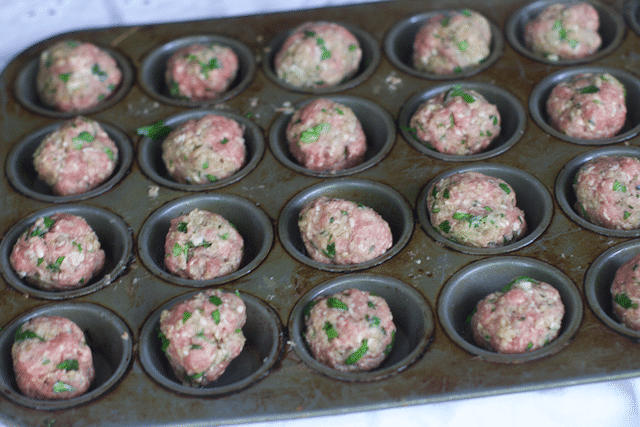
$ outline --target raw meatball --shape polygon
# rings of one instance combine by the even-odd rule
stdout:
[[[111,176],[118,162],[118,148],[97,121],[83,117],[77,117],[64,123],[55,131],[47,135],[33,154],[33,164],[39,178],[48,184],[54,193],[61,196],[66,196],[82,194],[99,186]]]
[[[524,37],[526,46],[534,52],[543,55],[548,59],[555,61],[559,59],[582,59],[595,53],[600,46],[602,41],[598,32],[599,24],[599,16],[594,7],[586,3],[574,4],[562,4],[558,3],[548,7],[534,19],[525,24]]]
[[[553,88],[546,103],[546,107],[552,127],[569,136],[582,139],[599,139],[613,137],[625,124],[627,110],[626,105],[626,92],[624,86],[614,77],[607,73],[601,74],[584,73],[573,77]]]
[[[168,61],[165,79],[171,95],[177,98],[184,98],[194,101],[204,101],[216,98],[226,91],[235,78],[238,70],[238,58],[232,49],[215,43],[209,44],[193,44],[180,49],[173,54]]]
[[[231,223],[221,216],[204,210],[194,209],[189,214],[182,215],[171,220],[170,227],[165,240],[165,265],[172,274],[185,278],[195,280],[209,280],[232,273],[238,269],[242,260],[244,244],[242,237]]]
[[[349,289],[327,297],[316,299],[305,318],[306,329],[305,338],[314,357],[322,364],[341,371],[367,371],[378,367],[392,350],[396,330],[391,312],[384,298],[356,289]]]
[[[361,263],[377,258],[386,252],[393,244],[393,237],[388,223],[374,210],[359,203],[340,199],[333,199],[323,196],[304,206],[300,214],[298,224],[305,247],[309,255],[313,260],[327,264],[347,265]]]
[[[438,152],[454,155],[467,155],[481,152],[487,148],[499,133],[501,129],[500,120],[500,115],[496,106],[490,103],[481,95],[473,90],[463,90],[457,85],[448,91],[428,100],[419,107],[410,120],[410,126],[418,139]]]
[[[484,16],[476,12],[465,9],[460,12],[455,12],[448,15],[438,14],[429,19],[419,30],[415,38],[413,46],[413,64],[416,69],[437,74],[450,74],[480,63],[489,56],[492,35],[490,25]]]
[[[88,389],[95,375],[91,350],[87,344],[82,330],[72,321],[63,317],[49,316],[34,317],[23,324],[17,331],[12,349],[13,366],[18,387],[22,393],[30,398],[52,400],[70,399],[84,394]]]
[[[469,246],[482,248],[497,247],[508,244],[516,240],[526,232],[526,225],[524,212],[516,206],[516,195],[511,186],[501,179],[487,176],[477,172],[462,172],[444,178],[436,183],[427,197],[427,205],[432,226],[444,237],[458,243]]]
[[[601,156],[586,163],[580,168],[574,179],[573,185],[576,196],[576,209],[579,215],[589,222],[609,229],[628,230],[640,228],[640,160],[634,157],[621,156],[617,157]]]
[[[189,184],[200,184],[211,183],[231,176],[245,164],[246,151],[243,130],[239,123],[232,119],[223,116],[208,114],[197,120],[189,120],[169,133],[162,143],[162,158],[169,173],[177,182]]]
[[[523,353],[543,347],[555,339],[559,333],[564,313],[564,307],[559,292],[552,286],[547,283],[538,281],[528,277],[520,277],[515,279],[500,291],[492,293],[478,303],[477,308],[471,319],[471,323],[474,339],[478,345],[491,349],[499,353],[512,354]]]
[[[337,171],[347,169],[358,165],[363,161],[367,150],[366,137],[360,122],[353,111],[345,105],[326,99],[321,98],[311,102],[295,112],[291,118],[286,130],[286,135],[290,152],[300,164],[314,171]]]
[[[74,40],[67,40],[58,43],[43,52],[40,57],[39,66],[36,81],[38,93],[43,102],[62,111],[79,111],[88,109],[97,105],[110,96],[121,82],[122,74],[116,62],[109,54],[90,43],[84,43]]]
[[[105,254],[101,247],[96,234],[82,217],[64,213],[55,213],[49,217],[45,216],[38,218],[35,223],[20,236],[14,247],[10,256],[10,264],[18,275],[41,289],[49,291],[54,290],[66,291],[86,286],[93,277],[102,270],[105,262]]]
[[[611,287],[612,303],[614,313],[624,326],[640,332],[640,313],[638,301],[640,303],[640,254],[633,257],[617,270]]]
[[[357,38],[345,28],[334,23],[321,22],[307,22],[297,27],[285,41],[275,57],[275,70],[278,78],[291,85],[304,88],[320,88],[334,86],[353,76],[359,68],[362,52]]]
[[[196,386],[204,386],[221,376],[231,361],[241,353],[246,340],[241,329],[246,321],[246,307],[239,295],[218,290],[207,290],[162,312],[160,319],[160,336],[162,340],[162,347],[175,374],[185,385]]]

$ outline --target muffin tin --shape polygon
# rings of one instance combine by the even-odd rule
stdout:
[[[605,46],[590,60],[548,63],[530,55],[518,45],[525,20],[548,2],[489,1],[468,6],[489,18],[494,38],[490,57],[478,67],[444,78],[414,71],[407,60],[412,34],[433,13],[465,7],[461,3],[445,0],[429,3],[402,0],[254,16],[85,31],[59,35],[34,45],[15,58],[4,70],[0,95],[5,101],[0,151],[5,173],[0,189],[5,206],[1,214],[0,302],[0,417],[15,425],[47,425],[53,419],[62,426],[218,424],[300,417],[424,403],[630,377],[640,374],[640,335],[620,326],[613,315],[607,286],[616,268],[638,251],[637,233],[597,229],[573,212],[572,178],[580,164],[601,152],[638,155],[638,45],[638,1],[609,0],[593,4],[601,14]],[[36,177],[30,161],[37,142],[71,115],[51,111],[38,102],[33,79],[39,52],[58,41],[70,37],[94,43],[114,54],[126,75],[115,96],[85,114],[102,123],[124,153],[108,183],[81,197],[55,197]],[[245,351],[221,379],[202,389],[186,388],[175,379],[163,355],[156,328],[161,311],[176,302],[211,287],[241,294],[248,308]],[[397,345],[381,367],[366,373],[338,373],[315,362],[304,342],[303,310],[314,297],[353,287],[373,291],[387,299],[399,329]],[[41,313],[61,313],[80,323],[101,361],[99,379],[85,396],[65,402],[45,402],[24,398],[17,389],[9,355],[15,332],[24,320]],[[429,223],[425,197],[436,179],[464,170],[474,170],[502,178],[512,185],[530,226],[525,237],[500,249],[478,250],[443,240]],[[107,251],[108,266],[87,288],[67,293],[42,292],[19,280],[7,261],[16,238],[39,214],[72,211],[87,217]],[[505,356],[478,348],[470,339],[465,317],[482,296],[521,274],[549,282],[560,291],[566,310],[560,337],[548,346],[523,355]],[[137,129],[161,121],[170,127],[210,112],[232,117],[244,125],[248,164],[229,179],[201,186],[179,185],[168,176],[160,158],[160,141],[138,134]],[[380,259],[349,267],[318,264],[306,255],[296,225],[301,206],[322,194],[351,199],[375,209],[391,224],[394,246]],[[583,69],[607,69],[627,82],[630,111],[624,131],[611,141],[569,141],[546,125],[543,105],[549,82]],[[486,153],[467,157],[438,155],[416,141],[407,127],[410,116],[422,101],[457,84],[474,89],[497,104],[503,120],[503,133]],[[371,147],[363,165],[333,174],[306,172],[288,154],[283,132],[294,110],[321,96],[350,105],[362,122]],[[344,23],[362,43],[364,61],[355,77],[334,88],[304,91],[279,83],[275,77],[272,59],[290,29],[311,19]],[[206,282],[178,279],[163,269],[164,238],[170,219],[196,207],[217,211],[236,225],[245,242],[245,257],[237,273]],[[198,104],[170,98],[163,84],[164,60],[178,47],[195,40],[215,41],[233,47],[240,59],[240,72],[228,93],[216,100]]]

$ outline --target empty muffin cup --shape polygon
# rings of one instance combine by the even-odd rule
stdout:
[[[624,5],[624,14],[626,21],[630,27],[636,34],[636,35],[640,35],[640,3],[636,0],[627,0]]]

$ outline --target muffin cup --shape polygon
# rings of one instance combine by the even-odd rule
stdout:
[[[414,148],[422,153],[441,160],[450,161],[477,161],[493,157],[503,153],[513,146],[522,136],[526,127],[527,119],[527,112],[516,97],[507,91],[497,86],[487,83],[467,81],[457,81],[434,86],[411,97],[401,108],[398,119],[400,130],[404,138]],[[500,115],[501,125],[501,132],[483,152],[467,155],[453,155],[439,152],[431,148],[416,137],[414,131],[410,126],[410,120],[422,104],[459,84],[464,89],[473,90],[484,96],[487,101],[497,107]]]
[[[111,311],[101,306],[91,303],[58,302],[41,306],[15,319],[0,331],[0,393],[8,400],[21,406],[38,410],[49,411],[63,410],[88,403],[97,399],[116,386],[126,374],[132,358],[133,339],[131,331],[124,321]],[[78,325],[84,332],[88,346],[91,348],[95,373],[95,377],[88,391],[83,395],[65,400],[44,400],[27,397],[18,389],[13,368],[11,349],[15,339],[15,334],[26,321],[38,316],[59,316],[69,319]]]
[[[108,285],[123,275],[133,257],[133,241],[131,229],[120,217],[105,209],[93,206],[68,204],[49,207],[33,213],[21,220],[8,230],[0,243],[0,272],[8,285],[26,295],[49,300],[59,300],[78,297],[94,292]],[[72,290],[50,291],[41,289],[19,277],[10,264],[9,259],[14,246],[20,236],[42,216],[50,216],[56,213],[65,213],[83,217],[96,234],[102,249],[105,253],[105,264],[101,271],[94,276],[86,286]]]
[[[381,275],[367,274],[348,274],[326,282],[311,289],[295,305],[288,320],[288,329],[295,353],[307,366],[318,373],[340,381],[359,382],[376,381],[399,373],[418,360],[427,350],[432,341],[435,326],[432,311],[427,301],[418,291],[399,280]],[[316,360],[310,350],[304,337],[306,329],[304,311],[316,298],[327,296],[353,288],[369,292],[385,299],[392,313],[396,331],[395,341],[391,352],[378,368],[364,372],[344,372],[325,366]]]
[[[579,328],[583,315],[583,307],[579,291],[570,279],[558,269],[535,259],[511,256],[487,258],[473,263],[456,272],[445,284],[441,291],[437,304],[438,318],[446,333],[458,346],[481,359],[493,362],[512,364],[529,362],[552,355],[567,346]],[[559,334],[551,343],[541,348],[521,354],[503,354],[484,349],[474,342],[470,321],[470,316],[479,302],[490,293],[498,291],[519,276],[527,276],[539,281],[546,282],[558,290],[565,308],[565,312]]]
[[[630,27],[636,34],[636,35],[640,36],[640,1],[636,0],[627,0],[624,5],[624,14],[626,21]]]

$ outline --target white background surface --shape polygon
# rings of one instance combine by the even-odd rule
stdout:
[[[488,397],[399,408],[383,409],[359,413],[282,421],[252,423],[249,427],[323,427],[338,425],[362,427],[393,426],[403,427],[424,426],[432,427],[449,426],[499,427],[504,426],[542,426],[549,427],[572,426],[589,427],[593,426],[624,427],[640,426],[638,411],[638,392],[640,388],[640,379],[631,379]],[[233,16],[334,5],[365,3],[360,0],[285,0],[276,2],[268,0],[30,0],[0,0],[0,70],[4,69],[13,57],[29,46],[47,37],[76,29],[152,23]]]

